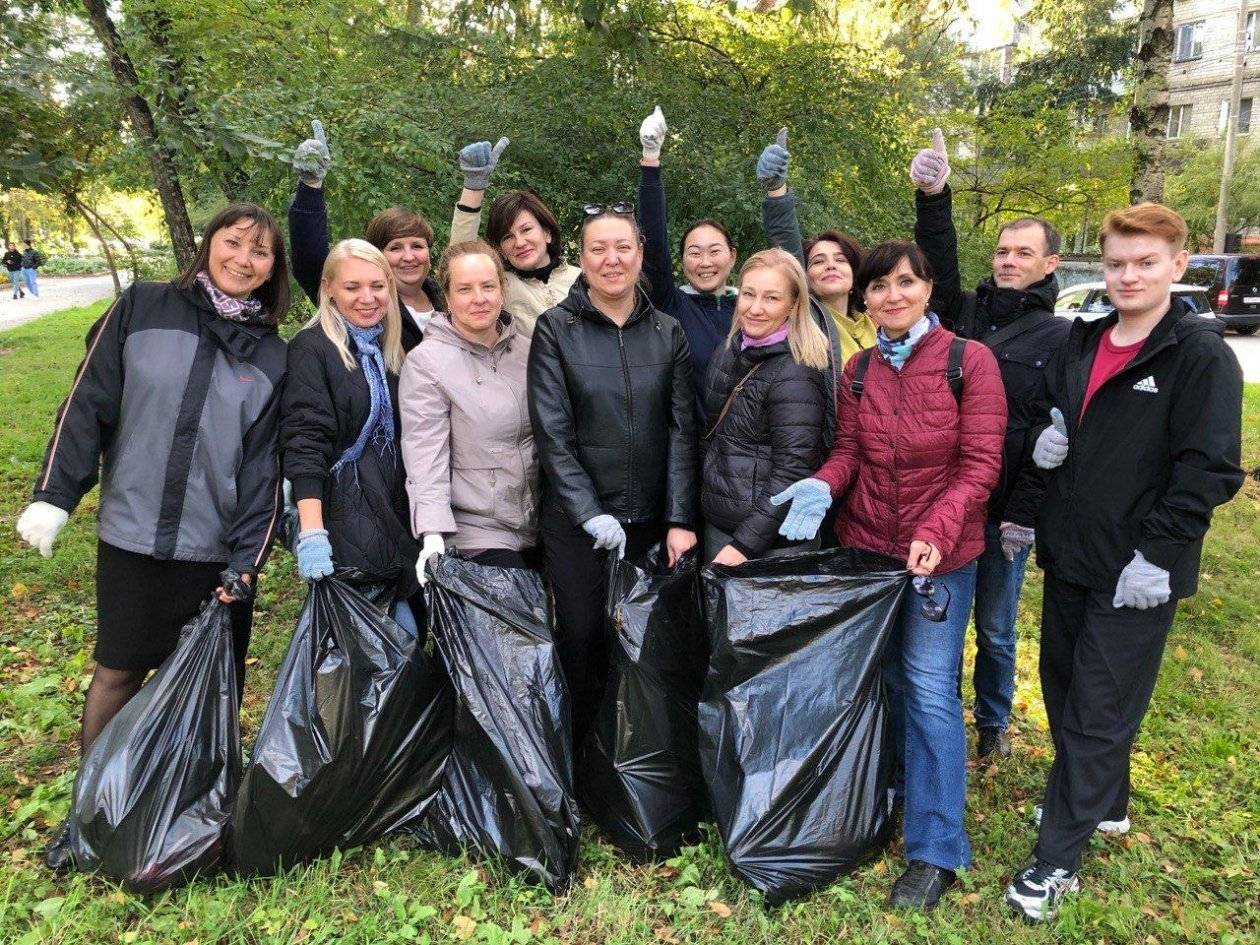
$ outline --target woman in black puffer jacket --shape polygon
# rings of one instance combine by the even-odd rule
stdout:
[[[747,560],[815,546],[817,541],[801,543],[784,540],[777,533],[787,507],[772,506],[770,498],[802,476],[809,476],[826,455],[824,444],[829,391],[824,372],[828,365],[828,340],[810,317],[807,279],[798,261],[782,250],[772,249],[754,254],[742,268],[734,322],[726,343],[713,356],[705,381],[706,428],[701,498],[705,529],[705,557],[720,565],[740,565]]]

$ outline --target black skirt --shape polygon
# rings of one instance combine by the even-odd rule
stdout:
[[[98,627],[94,658],[99,665],[110,669],[128,671],[155,669],[174,651],[182,628],[199,613],[201,607],[220,584],[219,576],[226,564],[164,560],[132,552],[98,541],[96,580]],[[243,662],[252,629],[252,601],[230,605],[235,651],[238,664]]]

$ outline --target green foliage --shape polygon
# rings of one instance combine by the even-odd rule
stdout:
[[[1224,151],[1223,141],[1191,141],[1182,143],[1174,150],[1170,147],[1173,170],[1166,179],[1166,202],[1186,218],[1192,238],[1210,247],[1215,226],[1216,208],[1220,190]],[[1236,146],[1234,171],[1230,186],[1228,228],[1233,232],[1260,225],[1260,145],[1248,137],[1239,137]]]

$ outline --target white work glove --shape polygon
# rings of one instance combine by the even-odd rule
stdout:
[[[1006,560],[1013,563],[1015,557],[1033,544],[1035,540],[1035,530],[1012,522],[1001,522],[1000,527],[1000,547]]]
[[[947,150],[942,130],[937,128],[932,131],[932,147],[920,150],[912,160],[910,167],[910,178],[912,183],[926,194],[931,195],[942,193],[951,172]]]
[[[43,557],[50,558],[57,535],[67,522],[69,517],[68,513],[55,505],[40,501],[36,501],[27,506],[17,520],[16,529],[21,538],[30,546],[38,549]]]
[[[1062,412],[1057,407],[1050,410],[1051,425],[1043,430],[1035,443],[1032,456],[1034,462],[1040,469],[1051,470],[1061,465],[1068,455],[1069,443],[1065,422]]]
[[[1170,579],[1170,572],[1146,560],[1140,551],[1135,551],[1133,558],[1120,574],[1113,601],[1114,608],[1130,607],[1141,610],[1150,609],[1166,603],[1171,598]]]
[[[321,186],[331,164],[331,160],[324,129],[320,120],[312,120],[312,137],[305,140],[296,148],[291,162],[298,172],[300,180],[308,186],[317,188]]]
[[[640,126],[639,135],[642,147],[642,156],[644,160],[653,161],[658,161],[667,130],[667,125],[662,111],[658,104],[651,114],[644,119]]]
[[[487,189],[489,180],[492,175],[503,152],[510,143],[509,137],[503,136],[492,148],[488,140],[467,144],[459,153],[459,165],[464,178],[464,189],[476,191],[483,191]]]
[[[623,558],[626,541],[626,536],[622,525],[613,516],[606,514],[600,514],[589,519],[581,526],[594,540],[594,547],[598,550],[615,551],[619,560]]]
[[[416,575],[419,583],[422,587],[427,583],[426,563],[432,556],[445,554],[445,543],[440,533],[430,533],[425,535],[416,565]]]

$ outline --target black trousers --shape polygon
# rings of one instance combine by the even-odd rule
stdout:
[[[540,527],[544,556],[544,571],[552,590],[555,609],[555,643],[571,697],[574,744],[579,745],[592,724],[602,695],[610,658],[609,631],[605,614],[610,562],[608,553],[593,549],[591,537],[579,527],[573,526],[566,515],[551,503],[544,502],[540,515]],[[627,539],[625,554],[628,559],[638,559],[665,536],[665,527],[662,523],[623,524]]]
[[[1046,570],[1041,634],[1040,677],[1055,753],[1047,784],[1036,856],[1064,869],[1078,871],[1083,851],[1100,820],[1122,820],[1127,814],[1129,797],[1130,751],[1153,694],[1167,637],[1175,615],[1176,599],[1150,610],[1113,607],[1113,592],[1101,592],[1060,580]]]

